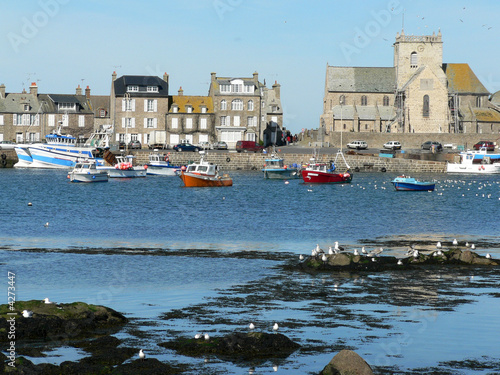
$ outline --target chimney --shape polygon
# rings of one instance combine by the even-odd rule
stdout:
[[[114,71],[112,75],[112,81],[115,81],[117,76],[116,71]]]
[[[34,95],[35,96],[39,95],[38,94],[38,88],[36,82],[32,82],[30,88],[30,94]]]
[[[163,80],[167,83],[169,82],[169,75],[165,72],[163,76]]]
[[[76,89],[76,95],[82,95],[82,90],[79,84],[78,87]]]
[[[178,96],[183,96],[183,92],[182,85],[178,91]]]
[[[211,74],[211,80],[213,83],[216,79],[216,74],[217,73],[213,72]]]
[[[275,95],[277,99],[280,99],[280,85],[279,83],[278,85],[276,80],[275,83],[272,87],[272,88],[275,92]]]
[[[88,85],[87,86],[85,90],[85,95],[87,99],[90,99],[90,91],[91,91]]]
[[[6,87],[3,83],[0,86],[0,99],[5,99],[5,95]]]
[[[254,72],[253,75],[253,79],[256,84],[257,88],[258,86],[258,72]]]

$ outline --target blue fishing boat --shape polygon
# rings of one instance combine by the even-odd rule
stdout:
[[[289,179],[300,178],[301,175],[296,165],[288,166],[284,164],[284,159],[279,157],[272,154],[270,159],[265,159],[265,164],[263,170],[265,179]]]
[[[400,191],[433,191],[435,188],[435,183],[433,182],[420,181],[414,178],[407,176],[402,175],[397,177],[391,182],[394,186],[395,190]]]

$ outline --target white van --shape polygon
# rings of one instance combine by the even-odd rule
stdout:
[[[368,147],[368,145],[366,141],[356,140],[357,141],[352,141],[346,145],[348,146],[346,147],[353,149],[367,149]]]
[[[398,141],[388,141],[382,146],[386,149],[400,150],[401,148],[401,143]]]

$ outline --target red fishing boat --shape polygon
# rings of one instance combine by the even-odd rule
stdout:
[[[305,183],[350,183],[353,176],[349,166],[346,161],[341,151],[339,150],[334,161],[326,162],[317,162],[315,157],[311,158],[310,162],[302,172],[302,176]],[[340,168],[340,163],[339,156],[341,157],[346,169],[342,172],[337,170],[337,162]]]

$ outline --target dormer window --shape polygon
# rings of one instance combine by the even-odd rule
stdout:
[[[30,109],[30,108],[29,104],[25,104],[24,107],[24,111],[29,111]]]
[[[201,107],[201,113],[207,113],[207,108],[205,107]]]
[[[177,106],[173,106],[172,109],[172,111],[173,113],[177,113],[178,111],[178,107]]]
[[[193,107],[191,106],[186,106],[186,112],[188,113],[192,113],[193,111]]]
[[[230,91],[230,85],[228,84],[221,84],[220,87],[220,92],[223,93],[223,92],[225,93],[229,93]]]
[[[127,92],[138,92],[139,90],[139,86],[135,85],[130,85],[128,86],[127,87]]]
[[[58,103],[58,109],[64,111],[75,111],[76,109],[76,104],[74,103]]]
[[[147,92],[159,92],[159,90],[158,86],[147,86]]]

